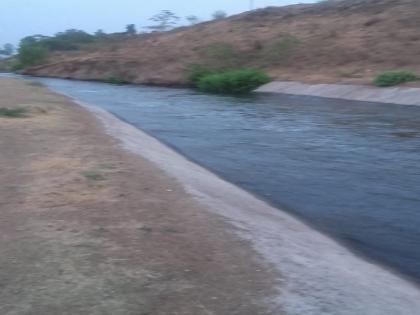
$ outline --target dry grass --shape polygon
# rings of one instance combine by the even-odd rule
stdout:
[[[191,63],[209,62],[208,53],[214,45],[222,45],[231,47],[231,58],[226,59],[235,61],[242,67],[253,67],[265,70],[274,78],[313,81],[335,82],[339,81],[365,83],[371,81],[375,74],[383,71],[404,68],[420,71],[418,60],[420,48],[420,36],[418,31],[420,26],[420,7],[417,0],[349,0],[345,1],[331,1],[310,5],[299,5],[263,9],[235,16],[224,20],[204,23],[191,27],[186,27],[160,34],[141,35],[105,45],[97,46],[78,52],[57,54],[50,59],[50,64],[35,68],[28,72],[36,74],[62,76],[83,79],[103,79],[110,72],[130,82],[139,83],[174,84],[185,83],[184,69]],[[355,69],[360,69],[356,76],[352,74]]]

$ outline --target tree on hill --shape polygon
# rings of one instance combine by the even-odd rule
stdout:
[[[199,23],[200,21],[198,17],[194,15],[190,15],[185,18],[190,24],[190,25],[194,25]]]
[[[50,51],[69,50],[74,50],[78,49],[81,45],[90,43],[95,40],[96,37],[81,30],[70,29],[63,32],[60,32],[51,37],[47,36],[39,35],[35,35],[26,37],[21,40],[20,46],[26,45],[27,46],[41,46],[46,49]]]
[[[177,24],[180,19],[179,17],[175,15],[172,11],[168,10],[164,10],[152,17],[150,20],[157,23],[158,24],[147,27],[148,28],[152,30],[161,32],[166,31],[171,29]]]
[[[20,43],[20,46],[25,45],[29,45],[41,43],[43,41],[49,38],[48,36],[44,36],[44,35],[37,34],[37,35],[28,36],[23,38]]]
[[[223,19],[227,17],[227,13],[225,11],[219,10],[217,11],[215,11],[212,16],[214,20],[218,20]]]
[[[102,38],[106,37],[106,33],[101,29],[98,29],[94,34],[95,37],[98,38]]]
[[[135,24],[128,24],[126,27],[126,34],[129,35],[136,35],[137,33],[137,32]]]
[[[18,51],[18,59],[21,65],[24,67],[32,66],[42,62],[47,57],[48,51],[45,47],[36,44],[34,45],[22,43],[21,44]]]
[[[56,39],[59,39],[71,42],[80,43],[88,43],[93,41],[93,36],[82,30],[74,29],[69,29],[65,31],[57,33],[55,36]]]
[[[84,45],[92,42],[96,39],[95,36],[89,34],[83,31],[74,29],[70,29],[63,32],[58,33],[54,36],[50,37],[49,36],[37,35],[29,36],[22,39],[20,43],[17,57],[21,67],[33,66],[42,62],[47,58],[49,53],[55,51],[77,50]]]
[[[12,44],[8,43],[4,45],[2,49],[0,49],[0,54],[8,56],[14,55],[13,54],[15,50],[14,46]]]

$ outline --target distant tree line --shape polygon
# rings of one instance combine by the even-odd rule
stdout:
[[[21,40],[18,51],[18,59],[19,63],[14,68],[21,68],[35,65],[45,60],[49,52],[60,51],[67,51],[79,49],[81,45],[91,43],[95,40],[95,36],[80,30],[72,29],[58,33],[54,36],[35,35],[26,37]]]
[[[92,35],[84,31],[75,29],[71,29],[58,33],[53,36],[34,35],[23,38],[19,45],[17,57],[17,62],[14,67],[15,70],[39,64],[45,61],[49,53],[57,51],[66,51],[77,50],[84,46],[98,41],[121,37],[122,36],[136,36],[138,32],[135,24],[128,24],[124,32],[107,34],[101,28]],[[144,28],[154,32],[163,32],[168,31],[176,27],[182,19],[170,10],[163,10],[149,19],[154,24]],[[7,44],[0,48],[0,54],[11,56],[15,51],[13,45]],[[191,26],[200,23],[200,19],[194,15],[190,15],[185,18]],[[213,19],[218,20],[227,17],[226,12],[218,10],[213,15]]]

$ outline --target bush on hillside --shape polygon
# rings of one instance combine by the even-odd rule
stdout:
[[[214,69],[212,69],[209,67],[204,65],[194,64],[195,65],[190,65],[187,69],[187,78],[188,82],[194,85],[197,85],[200,80],[201,79],[206,76],[217,73]]]
[[[0,117],[16,118],[25,117],[26,112],[27,114],[27,109],[25,108],[19,107],[17,108],[0,108]]]
[[[247,69],[243,69],[241,70],[234,70],[203,76],[198,82],[197,86],[201,91],[206,92],[222,94],[241,94],[250,92],[262,85],[269,82],[270,80],[269,76],[263,72],[257,70]]]
[[[395,86],[396,85],[412,81],[419,80],[420,78],[419,76],[412,72],[408,71],[388,71],[390,72],[385,72],[380,74],[375,78],[374,83],[376,86],[383,87]]]
[[[47,56],[48,52],[47,49],[41,46],[36,45],[22,44],[19,49],[18,60],[18,61],[15,66],[17,68],[22,68],[36,65],[44,61]]]

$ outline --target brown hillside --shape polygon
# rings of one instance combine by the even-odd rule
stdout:
[[[57,54],[50,57],[48,63],[28,70],[30,74],[77,78],[82,79],[101,79],[110,75],[119,76],[135,83],[164,84],[185,84],[185,68],[192,63],[207,63],[216,66],[244,66],[264,69],[275,78],[285,80],[296,80],[316,82],[330,82],[365,83],[371,80],[375,73],[386,70],[407,69],[420,72],[420,0],[351,0],[335,1],[331,0],[316,4],[268,8],[245,13],[222,20],[204,23],[191,27],[180,28],[169,32],[140,35],[115,41],[106,45],[93,45],[77,52]]]

